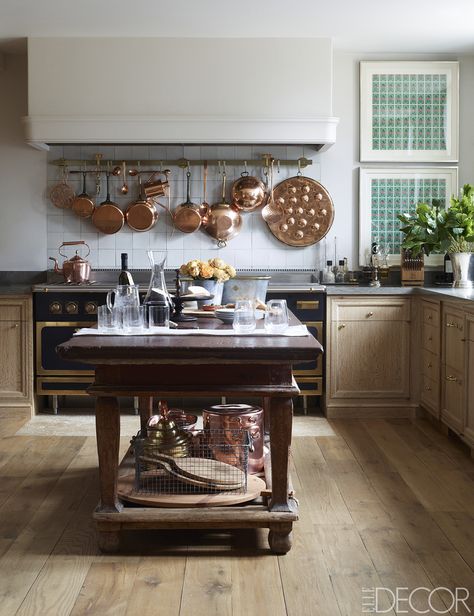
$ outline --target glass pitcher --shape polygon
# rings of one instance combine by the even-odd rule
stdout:
[[[119,285],[107,293],[106,303],[109,309],[116,308],[123,308],[127,306],[140,306],[139,293],[139,287],[136,285]],[[114,300],[112,303],[112,296],[114,296]]]
[[[165,279],[164,267],[167,256],[167,252],[149,250],[147,253],[150,261],[151,269],[151,277],[149,286],[144,300],[144,304],[157,304],[164,303],[168,305],[171,311],[173,311],[173,303],[171,297],[168,292]]]

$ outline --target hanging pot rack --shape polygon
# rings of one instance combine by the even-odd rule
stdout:
[[[184,169],[194,166],[202,166],[207,162],[207,166],[216,166],[220,167],[223,163],[228,166],[233,166],[268,167],[272,159],[280,166],[291,166],[303,169],[313,164],[312,160],[305,157],[301,157],[297,159],[278,159],[269,154],[264,154],[260,159],[233,159],[219,160],[189,159],[183,158],[172,160],[160,159],[146,160],[142,159],[116,160],[109,160],[107,161],[110,166],[122,165],[124,162],[128,168],[140,166],[159,168],[174,166]],[[69,168],[74,167],[97,167],[97,158],[93,160],[75,159],[70,159],[60,158],[50,162],[52,165]],[[90,172],[96,173],[96,169]]]

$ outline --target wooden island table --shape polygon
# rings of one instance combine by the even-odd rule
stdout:
[[[292,428],[292,398],[299,394],[299,389],[292,375],[292,365],[313,360],[323,348],[312,335],[301,337],[267,336],[213,336],[209,335],[103,336],[93,334],[85,336],[76,336],[58,347],[57,352],[63,359],[93,364],[95,368],[95,380],[88,393],[96,397],[96,425],[100,488],[100,503],[93,514],[98,528],[100,548],[105,552],[119,549],[120,529],[166,529],[189,528],[225,529],[257,527],[269,528],[269,545],[273,552],[282,554],[290,550],[292,525],[298,518],[297,503],[289,492],[288,467]],[[271,494],[267,501],[223,507],[170,508],[131,505],[118,497],[120,422],[119,397],[124,396],[138,396],[140,400],[140,421],[143,429],[152,411],[151,397],[208,397],[213,395],[233,397],[261,397],[264,401],[269,422],[270,468],[266,468],[267,487]],[[207,318],[179,326],[229,329],[218,320]],[[300,323],[292,314],[291,325]]]

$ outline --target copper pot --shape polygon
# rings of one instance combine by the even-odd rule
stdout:
[[[125,214],[125,218],[128,225],[133,231],[142,232],[148,231],[153,228],[157,221],[159,216],[155,206],[151,201],[146,198],[143,198],[142,191],[141,176],[138,174],[138,181],[139,191],[138,198],[127,207]]]
[[[231,431],[240,430],[248,430],[253,445],[249,453],[248,466],[249,473],[258,473],[262,471],[264,466],[264,411],[261,407],[244,404],[225,404],[223,405],[215,405],[207,409],[203,410],[203,424],[205,432],[211,430],[228,431],[227,438],[231,441],[233,437]]]
[[[75,256],[63,262],[62,268],[59,268],[57,259],[53,257],[49,257],[55,264],[54,269],[55,273],[62,274],[64,277],[65,282],[78,284],[88,282],[90,277],[91,268],[90,264],[86,259],[81,257],[76,250]],[[83,245],[87,246],[88,250],[87,257],[90,252],[89,246],[83,240],[79,241],[63,242],[59,248],[59,254],[64,257],[67,257],[60,251],[64,246]]]
[[[222,193],[222,202],[212,205],[209,209],[206,223],[204,227],[206,232],[218,241],[218,246],[222,247],[226,245],[227,241],[233,238],[240,232],[242,224],[242,219],[238,209],[226,202],[225,194],[226,178],[226,174],[223,172]]]
[[[265,199],[266,193],[265,186],[263,182],[254,176],[250,176],[248,172],[244,171],[239,179],[236,180],[233,184],[231,193],[232,199],[232,203],[237,209],[245,211],[253,211],[262,205]]]
[[[169,185],[167,178],[170,172],[167,168],[167,170],[154,172],[143,186],[146,198],[151,198],[160,197],[164,195]],[[158,173],[163,173],[166,178],[164,181],[160,180],[155,180],[152,178]]]

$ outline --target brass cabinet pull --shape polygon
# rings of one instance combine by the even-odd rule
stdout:
[[[445,378],[446,381],[453,382],[457,382],[458,379],[455,376],[451,375],[447,375]]]
[[[425,390],[427,391],[431,391],[432,390],[431,386],[425,386]]]
[[[19,324],[17,323],[15,323],[14,326],[14,328],[19,328]]]
[[[428,364],[428,368],[432,368],[432,364],[430,361]]]
[[[315,310],[319,309],[319,301],[317,300],[313,301],[305,300],[297,300],[296,305],[297,309],[307,310],[311,309]]]
[[[447,328],[454,327],[456,327],[456,324],[453,322],[447,322],[446,325]]]
[[[346,327],[346,325],[344,324],[340,324],[338,327],[339,331],[340,330]]]
[[[432,316],[430,313],[428,316],[428,320],[432,320]]]
[[[368,312],[366,316],[368,317],[366,318],[369,318],[373,316],[375,314],[371,311],[369,312]]]

